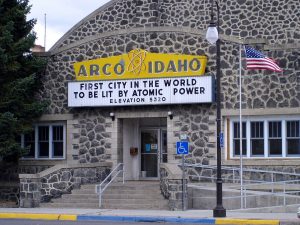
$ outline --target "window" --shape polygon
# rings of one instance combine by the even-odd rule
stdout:
[[[255,116],[249,116],[243,119],[242,128],[242,134],[243,154],[245,158],[275,158],[300,157],[300,117],[295,115],[286,116],[282,115],[280,116],[269,116],[265,117]],[[239,143],[239,118],[232,118],[230,123],[229,138],[230,156],[234,158],[239,156],[240,152]]]
[[[281,121],[271,121],[268,123],[269,129],[269,155],[272,156],[281,156],[282,154],[282,147],[281,128]]]
[[[41,158],[48,158],[49,156],[49,127],[47,126],[39,126],[38,129],[38,156]]]
[[[233,126],[234,131],[233,140],[233,148],[234,156],[239,156],[240,154],[240,123],[238,122],[234,122]],[[242,149],[243,155],[246,155],[247,146],[246,137],[246,122],[242,122]]]
[[[22,135],[22,144],[21,142],[22,147],[27,147],[29,150],[28,154],[24,158],[50,159],[57,158],[64,158],[65,146],[65,128],[63,124],[59,124],[47,125],[42,124],[38,125],[35,125],[32,132],[30,134]]]
[[[52,151],[53,155],[51,155],[55,158],[56,157],[61,157],[63,155],[64,145],[63,130],[63,126],[54,126],[52,127],[53,131],[53,138]]]
[[[287,121],[286,127],[287,129],[287,143],[286,141],[287,147],[287,154],[290,155],[300,155],[300,122],[298,121]]]
[[[251,122],[251,138],[250,142],[251,148],[251,155],[254,156],[263,156],[264,154],[264,123],[260,121],[254,121],[256,122]]]
[[[28,153],[25,157],[30,158],[34,158],[35,156],[35,132],[33,131],[28,134],[24,135],[24,147],[28,148],[29,152]]]

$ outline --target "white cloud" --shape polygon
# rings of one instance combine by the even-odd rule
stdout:
[[[47,30],[46,43],[46,50],[48,50],[55,44],[57,40],[82,19],[104,4],[110,0],[30,0],[29,4],[32,4],[31,12],[28,16],[28,20],[33,18],[37,19],[37,23],[34,29],[37,34],[38,39],[35,43],[44,46],[45,15],[46,13],[46,26]]]

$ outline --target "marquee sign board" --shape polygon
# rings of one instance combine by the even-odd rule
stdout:
[[[155,78],[172,77],[177,77],[198,76],[204,74],[207,61],[207,57],[203,55],[202,56],[192,55],[173,54],[151,53],[141,49],[135,49],[126,54],[96,59],[74,63],[74,69],[77,82],[78,81],[112,80],[135,79]]]
[[[118,80],[74,82],[68,82],[68,107],[86,107],[109,106],[150,105],[173,104],[204,103],[208,103],[213,102],[214,78],[211,76],[199,76],[195,77],[164,78],[150,79]]]

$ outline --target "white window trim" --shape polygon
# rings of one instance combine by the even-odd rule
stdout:
[[[242,117],[242,122],[246,122],[246,127],[247,135],[246,133],[247,141],[247,154],[242,157],[248,159],[283,159],[281,158],[290,159],[300,159],[300,154],[296,156],[297,155],[288,156],[287,151],[287,139],[286,134],[287,136],[286,127],[287,121],[298,120],[300,121],[300,116],[292,115],[281,115],[279,116],[266,116],[262,117],[258,116],[246,116]],[[264,121],[264,156],[251,156],[251,150],[250,146],[251,142],[250,123],[257,121]],[[282,149],[282,156],[269,156],[269,135],[268,122],[270,121],[281,121]],[[233,129],[234,127],[232,123],[239,122],[239,117],[229,117],[229,138],[225,138],[229,141],[229,152],[227,151],[230,155],[230,159],[240,159],[240,156],[233,156]]]
[[[64,123],[37,123],[39,124],[34,124],[35,136],[35,157],[22,157],[22,160],[65,160],[66,158],[66,124]],[[48,126],[49,128],[49,157],[45,158],[46,157],[39,157],[38,140],[38,127],[41,126]],[[52,141],[53,133],[53,126],[63,126],[63,156],[61,157],[53,157]],[[24,144],[25,138],[24,140],[24,135],[21,135],[21,147],[25,147]]]

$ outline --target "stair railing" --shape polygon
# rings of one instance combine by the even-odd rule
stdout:
[[[124,185],[124,178],[125,174],[124,165],[123,163],[119,163],[111,172],[99,185],[96,185],[95,190],[96,194],[98,194],[99,198],[99,209],[102,205],[102,195],[103,193],[106,189],[118,176],[118,175],[122,173],[122,181]]]

